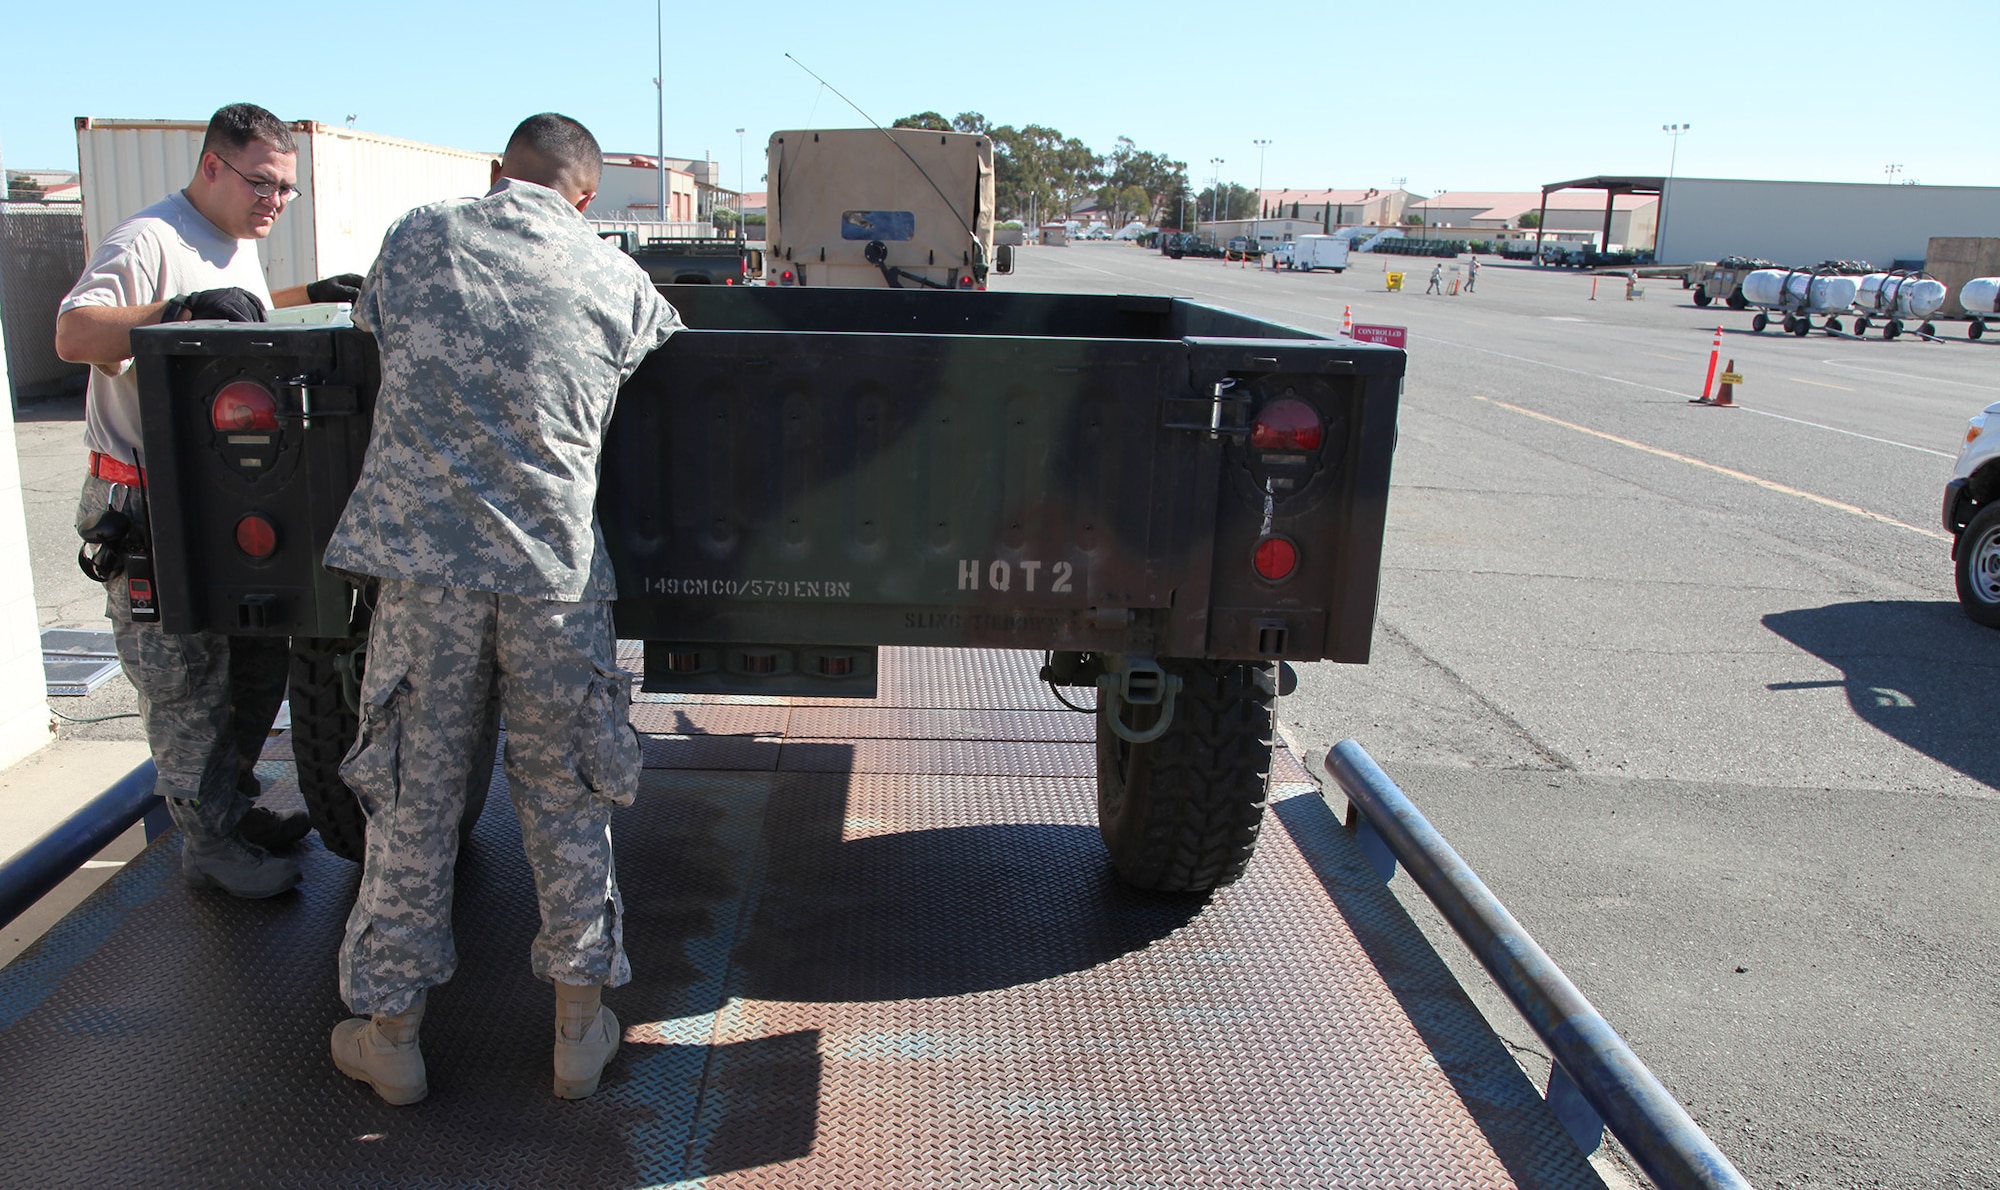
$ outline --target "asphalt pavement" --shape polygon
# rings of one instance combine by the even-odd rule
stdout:
[[[1484,266],[1474,294],[1424,296],[1429,261],[1359,256],[1346,274],[1279,274],[1105,244],[1023,249],[1005,289],[1182,294],[1325,333],[1352,319],[1408,327],[1410,352],[1372,664],[1306,666],[1279,716],[1315,774],[1327,746],[1351,736],[1383,764],[1745,1173],[1761,1188],[2000,1186],[2000,973],[1994,843],[2000,839],[2000,759],[1990,698],[2000,666],[2000,638],[1958,612],[1938,505],[1967,416],[2000,397],[2000,341],[1964,342],[1962,324],[1943,324],[1946,343],[1749,333],[1749,313],[1696,308],[1672,282],[1646,280],[1643,299],[1626,302],[1622,283],[1551,270]],[[80,401],[35,405],[16,421],[43,626],[101,627],[101,594],[75,571],[71,517],[82,468]],[[1530,1068],[1539,1048],[1402,875],[1393,885]],[[117,678],[90,698],[57,700],[65,742],[137,740],[130,688]],[[1744,381],[1735,410],[1695,406],[1717,327]],[[1409,272],[1409,290],[1386,293],[1383,265]]]
[[[2000,638],[1958,611],[1939,503],[1968,417],[2000,397],[2000,343],[1964,341],[1964,323],[1941,323],[1944,342],[1751,334],[1749,313],[1696,307],[1674,281],[1648,280],[1630,301],[1621,282],[1559,270],[1482,266],[1475,294],[1423,295],[1431,261],[1358,255],[1346,273],[1282,274],[1105,243],[1021,250],[1006,289],[1181,294],[1324,333],[1353,321],[1408,327],[1409,355],[1372,664],[1307,666],[1278,714],[1315,774],[1329,745],[1353,737],[1383,765],[1758,1187],[2000,1186],[2000,997],[1998,993],[2000,760],[1991,696],[2000,672]],[[1532,1061],[1538,1046],[1403,875],[1394,884],[1501,1031]],[[1745,376],[1732,409],[1696,405],[1719,325],[1723,360]],[[1411,287],[1387,293],[1385,269],[1406,270]]]

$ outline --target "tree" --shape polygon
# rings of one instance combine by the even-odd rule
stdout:
[[[1106,193],[1128,194],[1135,188],[1148,196],[1146,205],[1133,204],[1130,209],[1132,216],[1153,223],[1178,218],[1179,203],[1185,188],[1185,164],[1152,152],[1140,150],[1130,138],[1121,136],[1117,140],[1111,153],[1105,156],[1100,164]]]
[[[928,110],[896,119],[894,127],[971,133],[988,136],[994,149],[997,214],[1003,218],[1050,220],[1066,219],[1074,208],[1093,196],[1106,213],[1122,222],[1136,218],[1152,223],[1176,217],[1187,187],[1186,164],[1137,147],[1128,137],[1119,137],[1111,154],[1101,156],[1079,139],[1046,125],[995,125],[982,112],[962,112],[948,121],[938,112]]]
[[[1210,218],[1213,210],[1215,218],[1226,220],[1250,219],[1256,217],[1260,207],[1260,198],[1256,191],[1232,182],[1221,185],[1219,200],[1215,188],[1205,188],[1196,198],[1197,212],[1200,218]]]
[[[1515,220],[1517,228],[1530,229],[1536,229],[1541,227],[1541,217],[1539,211],[1530,211],[1522,214]]]

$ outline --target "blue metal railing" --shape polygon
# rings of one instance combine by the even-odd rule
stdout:
[[[0,927],[13,921],[140,819],[147,819],[147,837],[150,841],[165,829],[165,801],[153,793],[156,771],[149,758],[13,858],[0,865]]]
[[[1554,1060],[1548,1097],[1552,1109],[1587,1152],[1595,1148],[1600,1121],[1617,1136],[1660,1190],[1749,1190],[1750,1184],[1399,788],[1354,740],[1344,740],[1330,751],[1324,765],[1359,813],[1358,830],[1362,847],[1386,881],[1400,861],[1546,1045]]]

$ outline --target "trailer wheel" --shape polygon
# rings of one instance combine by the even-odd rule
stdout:
[[[1782,316],[1782,328],[1785,333],[1794,333],[1798,320],[1794,315],[1787,313]]]
[[[1099,712],[1097,735],[1099,828],[1119,877],[1135,887],[1157,891],[1207,891],[1240,878],[1255,848],[1267,800],[1273,736],[1274,668],[1269,664],[1196,660],[1161,660],[1163,669],[1182,680],[1169,729],[1153,743],[1134,745],[1118,737]],[[1142,730],[1157,721],[1158,707],[1124,708],[1128,726]]]
[[[1857,336],[1864,336],[1873,324],[1866,317],[1858,317],[1855,321],[1853,328],[1853,333]]]
[[[1957,545],[1955,563],[1955,578],[1958,597],[1965,614],[1975,622],[1988,627],[2000,628],[2000,503],[1989,503],[1976,513],[1960,536]]]
[[[1791,329],[1796,336],[1803,337],[1809,334],[1813,327],[1809,316],[1798,318]]]
[[[1884,326],[1884,340],[1893,340],[1900,336],[1904,328],[1900,321],[1892,318]]]
[[[1727,299],[1727,303],[1732,309],[1741,310],[1747,308],[1748,302],[1742,291],[1741,286],[1736,286]]]
[[[1836,334],[1842,332],[1842,325],[1840,321],[1837,317],[1830,317],[1825,325],[1825,329]]]
[[[1764,331],[1769,324],[1769,320],[1765,314],[1760,313],[1752,317],[1751,325],[1754,332],[1760,333]]]
[[[1983,337],[1985,330],[1983,322],[1974,319],[1968,327],[1967,332],[1967,338],[1971,340],[1977,340]]]
[[[1698,288],[1693,291],[1693,301],[1696,306],[1704,308],[1710,304],[1712,299],[1708,294],[1705,289]]]
[[[1919,327],[1919,333],[1927,337],[1936,337],[1936,328],[1934,323],[1927,321]]]
[[[352,862],[361,862],[365,851],[366,818],[356,797],[340,778],[337,770],[355,738],[359,725],[341,669],[346,657],[355,657],[354,682],[360,681],[365,653],[356,654],[366,638],[293,638],[289,694],[292,718],[292,746],[300,789],[314,825],[328,851]],[[466,808],[460,826],[460,846],[466,843],[484,805],[493,772],[498,723],[498,701],[490,709],[481,747],[468,774]]]

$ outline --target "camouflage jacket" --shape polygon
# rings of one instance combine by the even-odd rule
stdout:
[[[352,314],[379,343],[382,373],[369,448],[358,482],[326,553],[326,565],[348,573],[564,601],[612,598],[616,586],[594,511],[602,440],[621,383],[682,324],[639,266],[593,232],[584,218],[553,189],[505,178],[489,195],[417,207],[391,226]]]

